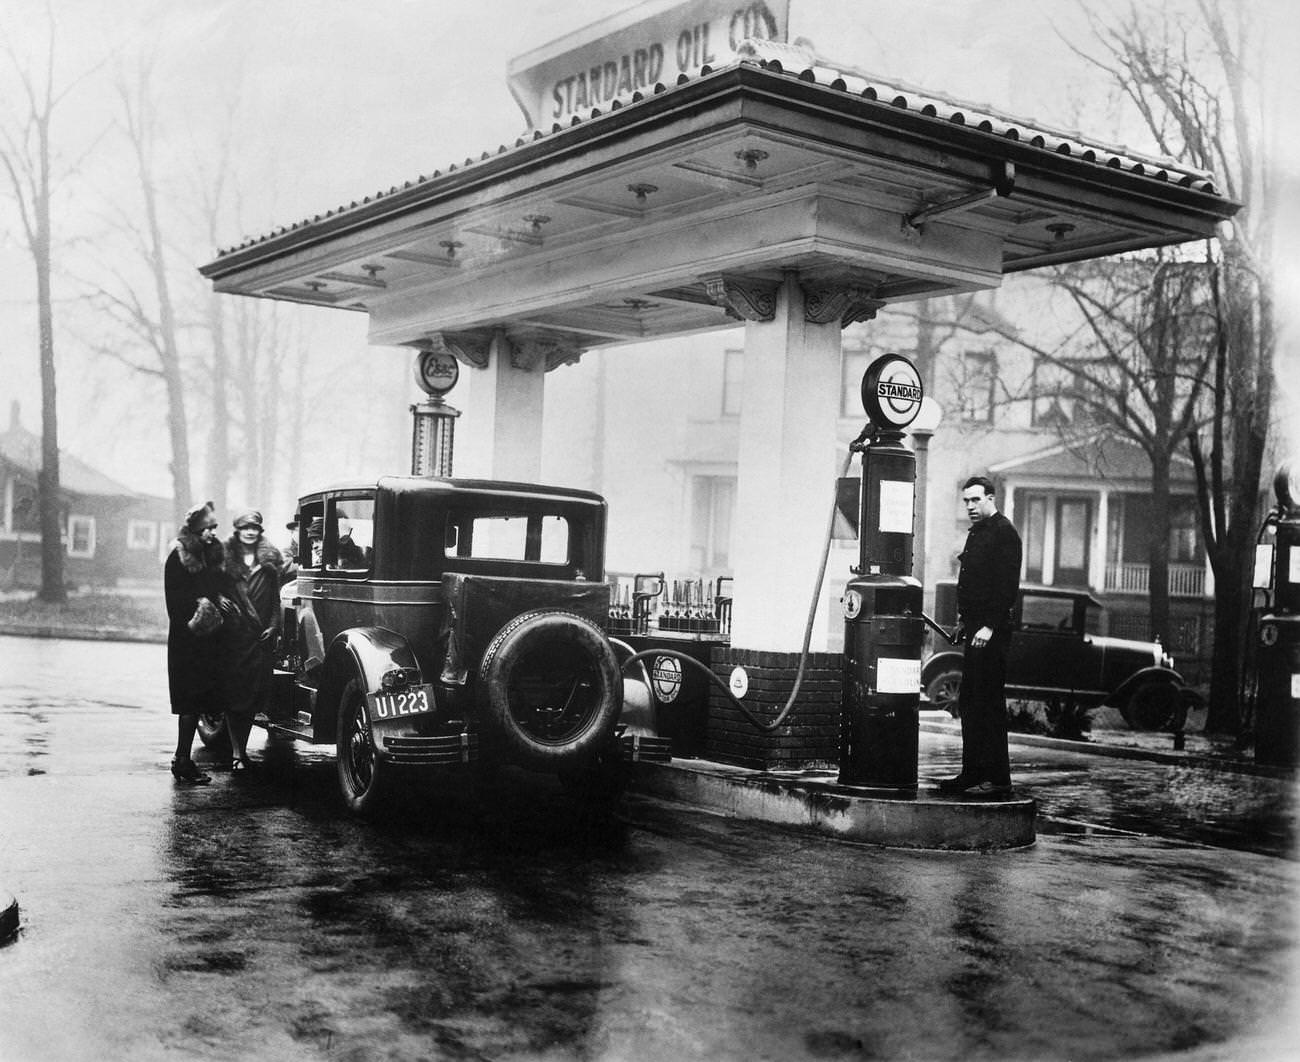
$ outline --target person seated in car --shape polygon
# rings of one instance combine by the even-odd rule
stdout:
[[[337,567],[344,569],[362,569],[368,566],[365,551],[353,540],[350,522],[341,514],[338,521]]]

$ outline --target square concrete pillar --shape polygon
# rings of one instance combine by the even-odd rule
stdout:
[[[490,342],[486,368],[471,370],[470,402],[457,425],[454,472],[456,476],[536,483],[540,479],[544,401],[545,362],[524,359],[507,338],[499,333]]]
[[[804,296],[796,275],[788,272],[778,291],[773,319],[746,323],[738,464],[738,491],[733,549],[735,580],[731,645],[737,648],[797,652],[801,647],[810,598],[824,543],[827,521],[835,491],[837,431],[841,385],[841,325],[838,318],[822,325],[805,319]],[[811,643],[812,651],[826,650],[828,603],[824,592]]]

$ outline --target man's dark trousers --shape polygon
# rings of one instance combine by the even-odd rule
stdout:
[[[958,705],[963,741],[962,777],[973,782],[988,781],[1000,786],[1010,784],[1007,715],[1005,685],[1010,632],[995,631],[987,645],[981,648],[973,648],[969,642],[974,632],[966,634],[963,669],[958,699]]]

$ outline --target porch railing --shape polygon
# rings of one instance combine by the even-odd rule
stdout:
[[[1107,564],[1105,575],[1105,592],[1144,594],[1150,590],[1150,570],[1147,564]],[[1170,564],[1168,575],[1168,593],[1173,598],[1198,598],[1204,596],[1205,584],[1205,571],[1203,566]]]

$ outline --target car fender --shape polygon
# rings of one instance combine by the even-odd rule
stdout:
[[[1187,685],[1181,675],[1173,669],[1154,665],[1137,671],[1128,677],[1107,696],[1105,703],[1115,705],[1123,704],[1134,690],[1150,681],[1167,682],[1180,688]]]
[[[961,651],[949,650],[943,650],[928,658],[923,665],[921,679],[921,688],[924,689],[934,677],[943,671],[952,669],[961,670],[964,662],[964,655]]]
[[[411,646],[404,637],[383,627],[358,627],[342,631],[330,645],[326,659],[325,675],[316,700],[313,728],[317,733],[332,733],[336,722],[339,700],[348,681],[354,676],[359,679],[366,694],[380,690],[384,674],[395,667],[406,669],[413,683],[422,683],[424,679]]]

